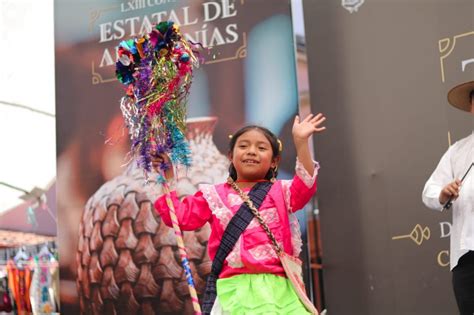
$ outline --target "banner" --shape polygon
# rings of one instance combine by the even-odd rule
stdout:
[[[472,22],[472,1],[457,0],[408,2],[404,1],[340,1],[304,1],[307,45],[309,60],[313,112],[324,112],[328,118],[327,136],[316,138],[316,153],[322,167],[319,179],[319,205],[324,253],[323,262],[326,307],[331,315],[348,314],[440,314],[457,314],[449,268],[449,239],[452,213],[448,211],[442,213],[427,209],[422,202],[421,195],[424,185],[450,144],[470,134],[473,128],[473,116],[449,106],[446,93],[454,86],[474,79],[474,32]]]
[[[96,1],[92,2],[57,0],[55,6],[57,148],[58,235],[61,275],[61,312],[68,314],[86,313],[167,314],[189,314],[192,310],[173,235],[154,212],[152,203],[162,190],[154,184],[145,186],[142,173],[131,166],[123,166],[129,148],[128,137],[119,108],[119,101],[125,91],[115,78],[116,45],[121,41],[151,30],[152,25],[164,20],[174,20],[187,38],[210,49],[204,52],[205,64],[196,71],[188,105],[188,131],[194,164],[180,181],[182,194],[194,193],[199,183],[223,182],[227,176],[227,155],[228,136],[245,124],[256,123],[267,127],[280,137],[284,145],[280,176],[287,179],[294,171],[295,154],[291,136],[291,126],[298,107],[294,46],[290,6],[288,1],[239,0],[200,1],[170,0]],[[198,293],[202,293],[210,265],[206,247],[209,230],[207,226],[201,230],[184,234]]]

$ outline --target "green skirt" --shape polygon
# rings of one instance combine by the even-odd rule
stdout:
[[[292,315],[309,314],[297,296],[290,282],[287,278],[282,277],[271,274],[244,274],[217,280],[217,299],[216,303],[220,303],[219,310],[220,314],[242,315],[246,314],[279,314]]]

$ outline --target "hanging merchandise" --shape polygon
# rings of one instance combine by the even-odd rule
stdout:
[[[8,285],[8,281],[7,274],[5,270],[1,270],[0,273],[0,314],[3,314],[12,312],[13,308]]]
[[[17,310],[18,315],[25,315],[31,313],[31,308],[29,292],[30,291],[31,279],[32,273],[29,267],[29,257],[26,253],[22,247],[11,261],[10,259],[7,264],[8,282],[10,288],[12,292]]]
[[[5,248],[0,250],[0,256],[9,261],[0,260],[0,315],[17,314],[17,315],[58,314],[59,304],[58,287],[59,283],[57,259],[50,248],[55,249],[54,241],[43,245],[38,245],[22,246],[18,250],[11,248]],[[15,253],[14,257],[9,259],[12,253]]]
[[[52,273],[56,271],[57,267],[57,263],[56,260],[50,251],[46,244],[44,244],[39,253],[35,256],[33,266],[33,274],[30,292],[31,305],[33,314],[40,314],[56,312],[55,300],[55,296],[53,288],[53,278]]]

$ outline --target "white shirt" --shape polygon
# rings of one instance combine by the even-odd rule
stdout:
[[[441,211],[443,206],[439,202],[439,196],[442,189],[448,184],[456,179],[461,180],[471,164],[474,162],[474,133],[469,136],[457,142],[448,149],[441,159],[437,167],[426,183],[423,191],[422,198],[425,205],[430,208]],[[451,207],[452,215],[452,223],[450,239],[450,266],[451,270],[456,266],[460,257],[470,250],[474,250],[474,166],[473,166],[461,185],[458,199],[453,202]]]

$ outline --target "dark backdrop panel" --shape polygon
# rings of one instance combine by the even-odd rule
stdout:
[[[421,195],[424,184],[448,147],[448,131],[453,142],[466,136],[472,131],[473,117],[449,106],[446,100],[446,92],[455,84],[473,79],[474,65],[469,65],[462,71],[461,62],[474,57],[474,2],[461,0],[401,1],[376,0],[366,1],[352,14],[341,5],[341,1],[325,0],[305,0],[304,5],[313,112],[325,112],[328,118],[328,133],[315,139],[316,155],[322,166],[319,179],[319,204],[321,215],[326,305],[331,315],[348,314],[457,314],[451,287],[451,275],[449,271],[449,237],[445,237],[452,214],[431,211],[422,204]]]

